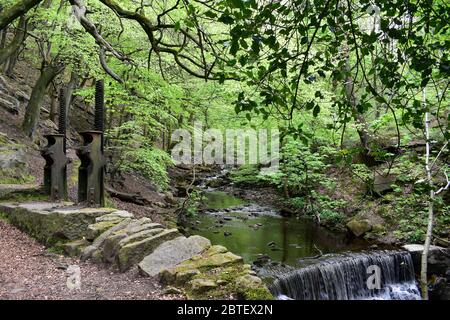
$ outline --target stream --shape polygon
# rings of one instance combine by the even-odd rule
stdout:
[[[186,227],[189,234],[200,235],[210,239],[212,243],[223,245],[233,252],[243,257],[246,263],[250,264],[258,259],[264,258],[292,266],[298,266],[300,258],[315,256],[321,254],[341,252],[352,250],[361,250],[369,246],[366,242],[359,240],[349,240],[345,234],[333,233],[319,226],[308,218],[282,217],[274,208],[245,202],[221,191],[211,191],[205,193],[205,204],[208,209],[190,220]]]
[[[371,250],[371,244],[361,239],[350,238],[344,233],[336,233],[319,226],[308,218],[288,217],[281,216],[276,208],[245,201],[219,190],[205,187],[203,191],[203,203],[205,209],[189,219],[183,226],[187,235],[199,235],[210,239],[213,244],[225,246],[232,252],[243,257],[245,263],[252,264],[259,274],[268,284],[273,294],[280,299],[319,300],[342,300],[365,299],[396,300],[415,300],[421,297],[416,283],[411,257],[407,252],[396,250]],[[367,288],[366,281],[368,275],[366,269],[374,265],[378,266],[381,273],[381,288],[372,290]]]

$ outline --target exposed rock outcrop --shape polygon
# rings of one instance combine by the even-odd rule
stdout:
[[[450,297],[450,248],[447,248],[431,245],[428,254],[428,264],[427,268],[428,278],[430,281],[429,288],[430,286],[430,299],[437,300],[448,300]],[[408,244],[403,246],[404,249],[410,252],[413,262],[417,278],[420,278],[421,263],[422,253],[424,249],[424,245],[420,244]]]

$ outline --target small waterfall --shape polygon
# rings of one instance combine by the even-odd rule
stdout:
[[[286,269],[286,273],[271,274],[276,278],[271,286],[272,293],[280,299],[311,300],[359,300],[368,299],[391,300],[415,300],[420,299],[420,294],[416,283],[413,264],[409,253],[402,251],[378,251],[367,253],[350,253],[334,257],[294,270]],[[372,274],[374,268],[380,271],[380,289],[369,289],[367,281]]]

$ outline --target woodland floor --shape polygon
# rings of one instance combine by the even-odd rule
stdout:
[[[105,265],[97,265],[90,262],[85,262],[48,252],[46,248],[19,230],[0,220],[0,300],[11,299],[28,299],[49,300],[72,299],[80,300],[87,299],[91,300],[130,299],[153,299],[162,300],[183,298],[172,295],[165,295],[157,280],[152,278],[145,278],[140,276],[136,267],[125,273],[120,273]],[[78,265],[81,270],[81,289],[69,290],[66,284],[68,276],[66,269],[70,265]]]

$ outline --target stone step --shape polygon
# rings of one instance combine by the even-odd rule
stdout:
[[[122,247],[119,251],[116,260],[118,266],[120,271],[123,272],[129,269],[133,265],[139,263],[146,256],[150,254],[160,245],[164,242],[168,241],[181,236],[178,229],[165,229],[165,230],[155,235],[137,242],[130,243]]]
[[[200,254],[211,246],[211,242],[206,238],[199,236],[192,236],[188,238],[181,237],[165,242],[159,246],[149,255],[144,258],[139,264],[139,270],[142,275],[149,276],[157,276],[162,270],[174,267],[184,261],[190,259],[194,256]]]
[[[112,213],[101,216],[95,219],[95,223],[88,226],[86,238],[87,240],[92,241],[106,231],[128,218],[133,218],[134,216],[133,214],[123,210],[119,210]]]

